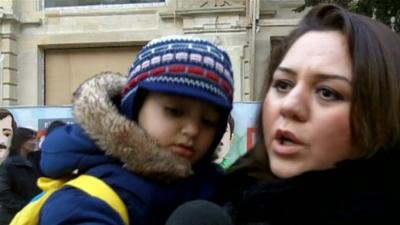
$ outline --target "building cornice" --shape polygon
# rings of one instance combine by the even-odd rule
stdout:
[[[42,20],[40,16],[39,15],[25,16],[18,16],[15,14],[9,11],[4,10],[4,8],[2,7],[0,7],[0,23],[2,23],[6,21],[14,22],[20,24],[41,24],[42,22]]]
[[[227,6],[223,7],[207,7],[184,9],[178,9],[173,12],[159,12],[159,16],[163,19],[173,19],[185,17],[190,16],[207,15],[214,14],[234,14],[245,15],[246,11],[246,10],[245,6]]]

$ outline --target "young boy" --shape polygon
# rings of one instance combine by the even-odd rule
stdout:
[[[76,123],[55,131],[45,139],[42,149],[41,169],[46,176],[56,178],[84,174],[88,174],[102,179],[114,190],[123,201],[128,211],[130,223],[137,225],[164,224],[170,213],[178,206],[187,201],[197,199],[212,199],[216,189],[220,171],[219,167],[212,163],[215,149],[219,143],[226,127],[228,116],[232,107],[233,82],[230,58],[225,51],[205,40],[176,36],[153,40],[142,49],[130,69],[128,78],[110,73],[103,73],[84,82],[74,94],[74,114]],[[121,218],[108,204],[73,187],[63,187],[47,200],[41,211],[39,224],[123,224]]]

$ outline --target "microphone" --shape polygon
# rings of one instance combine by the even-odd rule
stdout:
[[[216,204],[203,200],[196,200],[185,203],[177,208],[171,215],[167,221],[165,225],[227,225],[233,225],[232,219],[224,209]]]

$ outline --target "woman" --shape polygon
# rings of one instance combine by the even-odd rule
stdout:
[[[0,224],[9,224],[13,216],[26,204],[30,201],[30,199],[40,192],[40,190],[36,185],[36,181],[39,176],[38,168],[35,166],[37,162],[28,161],[28,155],[36,150],[36,131],[26,128],[20,127],[15,130],[14,135],[11,140],[10,155],[3,164],[3,166],[0,171],[0,203],[2,206],[0,213]]]
[[[400,37],[384,25],[372,19],[352,13],[335,5],[321,5],[312,9],[289,36],[282,46],[272,55],[268,73],[262,110],[260,114],[259,142],[254,150],[237,161],[226,176],[223,199],[227,202],[236,224],[383,224],[388,221],[400,221],[396,209],[400,200],[400,186],[398,181],[400,166],[399,146],[400,140],[400,51]]]

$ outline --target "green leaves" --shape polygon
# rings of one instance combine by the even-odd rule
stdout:
[[[341,6],[350,10],[351,11],[371,17],[372,17],[386,24],[390,27],[396,32],[400,32],[400,1],[396,0],[343,0],[305,0],[305,4],[302,5],[292,10],[298,13],[306,9],[304,8],[316,5],[320,3],[333,3]]]

